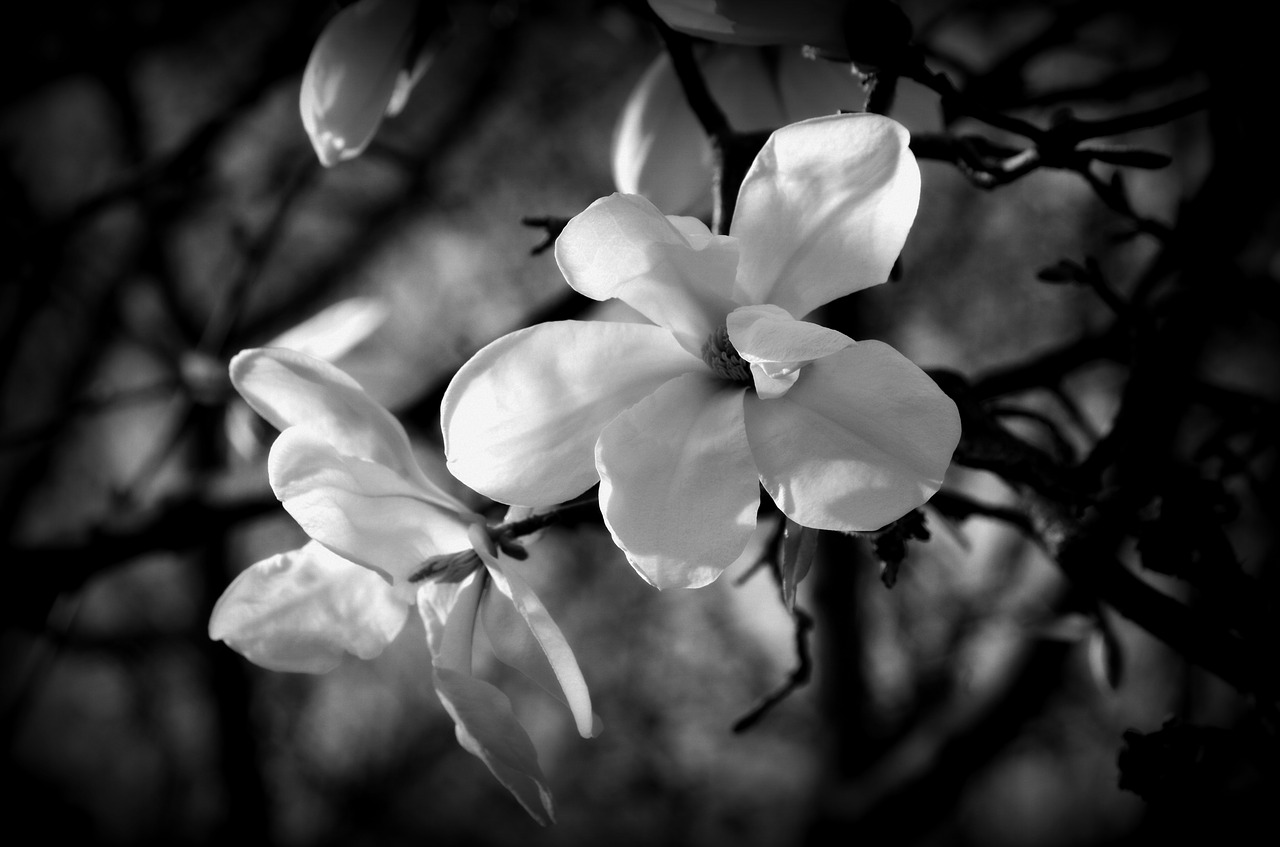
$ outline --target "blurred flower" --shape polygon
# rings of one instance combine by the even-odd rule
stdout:
[[[301,119],[321,163],[327,167],[360,155],[374,135],[384,116],[398,115],[430,61],[430,53],[423,48],[413,57],[413,51],[425,40],[420,37],[422,0],[358,0],[340,11],[324,28],[312,51],[302,79],[300,102]]]
[[[347,652],[364,659],[378,655],[401,631],[410,605],[416,604],[426,628],[437,694],[455,723],[460,745],[481,759],[535,819],[545,823],[552,819],[551,799],[531,741],[514,716],[508,698],[495,687],[471,675],[472,640],[477,623],[482,620],[496,656],[545,687],[568,705],[584,738],[594,734],[589,694],[573,653],[538,597],[500,552],[482,518],[437,485],[419,468],[402,425],[343,372],[324,362],[283,348],[242,351],[231,362],[231,380],[250,406],[282,431],[273,445],[268,465],[271,487],[313,542],[251,566],[228,587],[211,616],[210,633],[266,669],[317,673],[333,669]]]
[[[695,218],[665,217],[644,198],[620,194],[599,200],[569,223],[555,246],[558,263],[571,287],[596,300],[618,297],[654,324],[567,321],[542,324],[501,337],[465,363],[445,393],[442,418],[449,468],[462,482],[500,501],[538,507],[567,500],[600,481],[600,506],[613,537],[641,576],[660,588],[708,584],[743,551],[755,525],[761,483],[788,518],[805,527],[850,531],[877,530],[926,501],[938,488],[960,434],[955,404],[917,367],[881,341],[855,341],[834,330],[797,320],[825,302],[884,281],[901,249],[918,205],[919,173],[904,128],[885,117],[861,114],[812,119],[777,130],[765,144],[742,184],[730,236],[716,236]]]
[[[704,213],[711,207],[712,147],[686,100],[668,55],[659,54],[634,88],[621,115],[614,134],[612,156],[614,180],[619,192],[642,194],[665,212],[676,214]],[[865,96],[848,65],[809,59],[797,50],[783,50],[775,54],[756,48],[718,46],[702,53],[700,63],[710,92],[737,133],[769,130],[807,118],[861,109]]]
[[[680,32],[714,41],[748,45],[808,45],[834,57],[842,57],[844,53],[843,22],[846,0],[796,0],[784,3],[773,0],[649,0],[651,7],[667,25]]]

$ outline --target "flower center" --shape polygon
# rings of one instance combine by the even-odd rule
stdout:
[[[702,347],[701,354],[702,359],[717,376],[730,381],[749,385],[753,383],[749,364],[741,358],[729,339],[727,326],[722,325],[712,333]]]

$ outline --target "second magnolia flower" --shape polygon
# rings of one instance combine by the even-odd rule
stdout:
[[[885,281],[903,245],[919,203],[919,174],[904,128],[885,117],[861,114],[820,118],[785,127],[770,137],[743,181],[729,237],[714,235],[697,219],[663,215],[644,198],[621,194],[601,199],[569,222],[556,244],[556,259],[570,286],[592,299],[620,298],[652,324],[567,321],[537,325],[500,338],[476,354],[456,375],[445,396],[441,417],[450,471],[469,486],[501,502],[538,507],[566,501],[599,482],[602,513],[614,539],[641,576],[660,588],[702,586],[714,580],[746,548],[755,526],[761,484],[788,518],[807,527],[848,531],[877,530],[926,501],[938,489],[960,435],[957,407],[918,367],[881,341],[861,341],[797,318],[838,297]]]

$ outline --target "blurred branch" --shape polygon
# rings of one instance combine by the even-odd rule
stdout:
[[[52,602],[61,593],[77,590],[95,576],[148,554],[187,551],[203,548],[244,522],[279,512],[279,503],[273,496],[220,502],[210,502],[198,495],[162,504],[141,522],[130,527],[103,527],[91,530],[78,540],[34,546],[10,546],[4,554],[13,581],[3,600],[5,619],[36,629],[42,628]]]
[[[812,662],[809,645],[809,636],[814,624],[812,617],[798,606],[793,605],[791,612],[794,623],[794,641],[796,656],[796,665],[785,680],[778,688],[762,697],[760,701],[733,723],[732,728],[733,733],[743,733],[752,728],[776,706],[798,689],[808,684],[812,674]]]
[[[1009,524],[1029,537],[1035,537],[1035,528],[1030,518],[1023,512],[1015,508],[981,502],[958,492],[944,489],[936,492],[929,501],[929,505],[948,518],[961,521],[974,516],[986,517]]]
[[[68,419],[168,397],[180,387],[180,383],[169,379],[153,384],[90,393],[83,397],[68,403],[59,417],[33,424],[11,431],[0,433],[0,451],[28,446],[30,442],[53,437],[68,423]]]
[[[526,226],[534,228],[541,228],[545,230],[545,235],[542,241],[531,249],[531,255],[539,255],[553,247],[558,237],[569,222],[570,218],[547,216],[526,216],[521,218],[521,223]]]

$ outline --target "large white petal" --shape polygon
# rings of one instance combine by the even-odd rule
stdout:
[[[734,306],[731,298],[738,261],[738,248],[733,238],[709,234],[691,240],[682,231],[687,222],[678,227],[645,198],[637,195],[615,194],[599,199],[569,222],[555,244],[556,259],[565,278],[576,291],[597,300],[619,298],[654,322],[670,330],[683,347],[697,357],[704,342]]]
[[[739,556],[752,537],[759,501],[758,482],[744,428],[742,388],[696,372],[675,379],[616,418],[601,434],[595,455],[601,478],[600,505],[613,538],[642,577],[659,588],[697,587],[710,583]]]
[[[273,489],[287,511],[311,537],[343,557],[386,574],[400,585],[431,556],[468,549],[467,520],[422,498],[419,490],[380,464],[338,454],[322,436],[303,426],[289,428],[273,443],[268,462],[268,474]]]
[[[475,548],[487,566],[493,589],[505,598],[518,613],[520,620],[503,619],[501,602],[486,602],[486,631],[498,657],[542,684],[538,674],[544,663],[535,656],[529,656],[522,645],[527,645],[526,633],[531,633],[552,672],[565,701],[573,715],[580,734],[585,738],[593,737],[593,717],[588,689],[572,650],[542,602],[514,568],[508,567],[481,544],[476,544]],[[472,530],[473,537],[483,529],[477,527]]]
[[[347,652],[363,660],[375,657],[398,635],[404,624],[409,607],[379,575],[340,557],[311,541],[299,549],[278,554],[248,567],[229,585],[215,606],[208,625],[211,639],[223,641],[260,667],[278,671],[321,673],[336,667]]]
[[[327,167],[359,155],[371,140],[396,91],[398,75],[405,64],[414,36],[412,26],[418,3],[414,0],[361,0],[341,10],[326,26],[314,46],[302,78],[300,108],[303,125],[322,164]]]
[[[908,147],[908,133],[900,124],[882,116],[864,113],[816,118],[781,128],[766,142],[743,181],[730,233],[740,239],[741,259],[735,300],[744,305],[772,302],[798,317],[833,299],[885,281],[902,248],[918,207],[920,180],[918,166]]]
[[[230,374],[233,385],[255,411],[279,430],[302,424],[323,436],[338,452],[384,465],[420,488],[427,499],[460,512],[467,510],[420,470],[403,426],[387,409],[372,399],[354,379],[328,362],[291,350],[278,348],[259,348],[242,351],[230,361]]]
[[[674,377],[706,366],[685,352],[663,328],[640,324],[571,321],[540,324],[502,337],[479,351],[455,375],[444,396],[441,415],[449,470],[469,487],[501,502],[532,507],[555,505],[580,494],[598,481],[594,461],[594,445],[603,427],[621,412]]]
[[[925,373],[887,344],[865,340],[804,367],[795,386],[782,398],[767,400],[749,396],[745,404],[747,434],[762,483],[784,513],[802,526],[847,531],[872,531],[882,527],[928,500],[939,487],[960,435],[957,407]]]

